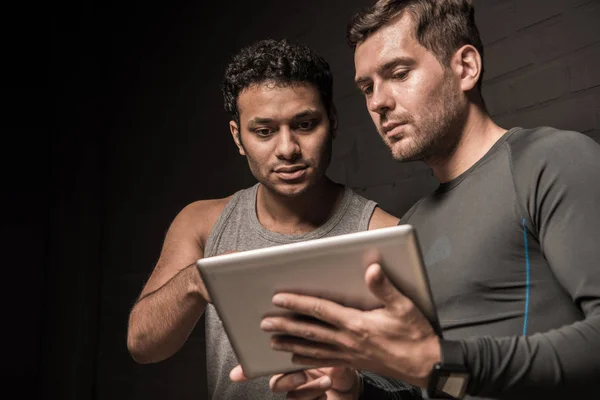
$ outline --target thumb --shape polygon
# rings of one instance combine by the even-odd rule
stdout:
[[[248,379],[244,374],[242,367],[238,365],[232,369],[229,374],[231,381],[236,382],[240,382],[248,380]]]
[[[376,263],[373,263],[367,269],[365,275],[365,280],[368,287],[375,297],[381,301],[382,301],[385,306],[391,306],[403,298],[402,294],[394,287],[385,275],[380,265]]]
[[[319,371],[323,372],[331,378],[332,384],[332,388],[337,391],[346,392],[353,388],[358,378],[356,371],[350,368],[344,367],[330,367],[326,368],[320,368]]]

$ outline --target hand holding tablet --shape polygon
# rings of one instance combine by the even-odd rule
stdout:
[[[271,335],[260,329],[261,320],[266,316],[289,315],[287,311],[272,304],[273,295],[282,292],[293,293],[328,299],[345,306],[361,310],[373,310],[383,305],[369,290],[365,284],[366,267],[375,262],[380,263],[390,281],[419,308],[439,335],[440,329],[434,304],[430,291],[416,235],[412,227],[407,224],[393,227],[344,235],[201,259],[197,261],[197,265],[230,340],[239,362],[248,378],[297,370],[312,367],[310,365],[300,366],[293,363],[291,353],[273,351],[270,346]]]

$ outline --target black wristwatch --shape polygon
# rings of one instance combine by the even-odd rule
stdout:
[[[430,399],[461,399],[465,394],[470,377],[469,371],[465,364],[461,346],[459,342],[440,340],[442,352],[442,362],[435,364],[430,375],[429,384],[427,390],[427,394]]]

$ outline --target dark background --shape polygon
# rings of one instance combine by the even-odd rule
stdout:
[[[395,164],[374,130],[358,91],[354,89],[352,52],[345,43],[345,28],[351,14],[367,0],[241,1],[176,1],[168,2],[59,1],[54,4],[21,3],[3,6],[0,39],[2,98],[2,237],[2,288],[4,353],[1,376],[19,391],[18,398],[65,399],[201,399],[205,397],[204,334],[200,325],[181,351],[166,361],[152,365],[136,365],[128,355],[125,338],[128,312],[157,259],[165,232],[174,215],[187,203],[199,199],[222,197],[254,183],[243,158],[238,155],[229,134],[219,86],[229,55],[257,39],[286,37],[307,44],[329,60],[335,77],[335,98],[341,123],[328,176],[379,202],[384,209],[399,216],[438,184],[424,163]],[[600,141],[600,0],[475,0],[476,14],[485,48],[484,97],[493,116],[502,127],[547,125],[581,131]]]

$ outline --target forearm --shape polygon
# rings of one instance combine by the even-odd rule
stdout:
[[[379,399],[386,400],[413,400],[422,399],[421,390],[417,388],[396,379],[380,376],[369,372],[361,371],[360,374],[362,378],[363,391],[360,397],[361,400]]]
[[[523,337],[505,338],[482,337],[464,340],[462,344],[466,363],[473,375],[468,390],[469,394],[487,397],[529,398],[574,395],[583,390],[593,388],[597,385],[600,368],[600,359],[597,352],[600,347],[600,315],[596,315],[578,323],[545,333]]]
[[[529,398],[574,398],[583,389],[596,387],[600,368],[600,278],[598,271],[600,255],[598,222],[600,218],[600,147],[588,137],[577,133],[547,129],[537,132],[530,132],[526,147],[517,143],[511,147],[511,171],[519,214],[523,217],[525,262],[531,262],[531,285],[539,288],[538,296],[563,296],[555,289],[543,290],[545,282],[554,278],[585,319],[567,325],[567,317],[552,323],[554,315],[544,313],[541,305],[530,310],[529,323],[536,320],[548,324],[543,332],[525,336],[468,338],[461,341],[465,362],[472,374],[467,393],[484,397]],[[550,267],[552,274],[541,280],[532,275]]]
[[[204,311],[207,303],[202,294],[198,283],[199,279],[198,272],[193,265],[182,270],[164,285],[155,291],[143,296],[134,306],[130,314],[127,341],[129,350],[133,358],[139,363],[148,363],[160,361],[169,357],[181,348],[185,342]]]

